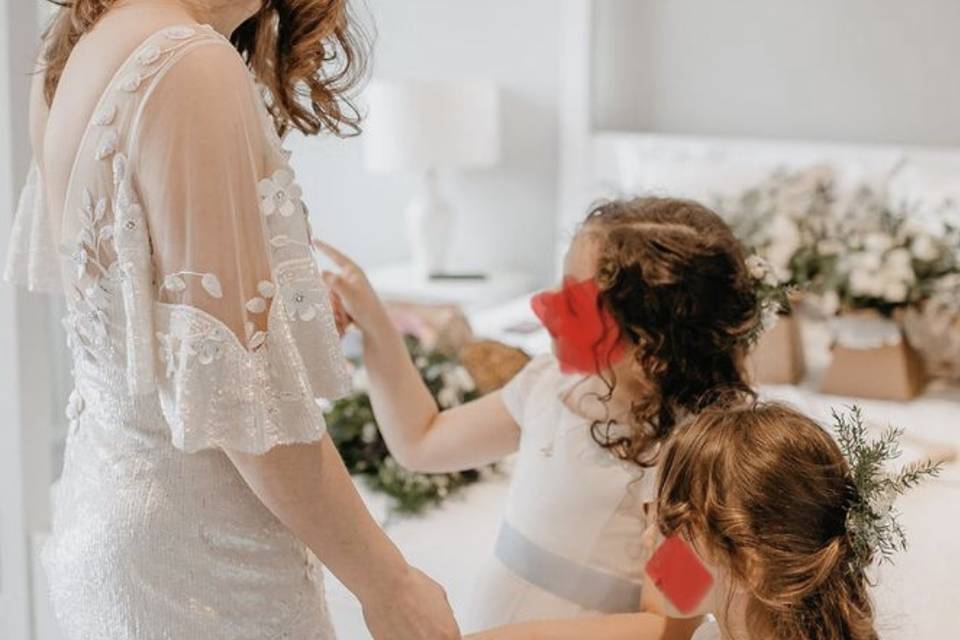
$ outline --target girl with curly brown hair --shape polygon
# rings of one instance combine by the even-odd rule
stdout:
[[[749,393],[742,366],[749,339],[759,320],[755,290],[740,246],[727,226],[714,212],[694,202],[672,199],[642,198],[601,204],[586,219],[567,252],[563,285],[534,297],[533,306],[553,337],[554,353],[537,357],[502,390],[462,406],[440,411],[417,374],[402,341],[361,270],[333,248],[325,248],[343,271],[325,276],[364,335],[364,355],[373,407],[388,446],[401,465],[424,472],[446,472],[478,467],[516,453],[509,499],[494,554],[479,578],[466,628],[475,630],[522,620],[582,617],[639,610],[643,565],[638,541],[647,524],[639,505],[653,499],[656,464],[661,443],[687,419],[705,408],[720,389],[734,388]]]
[[[874,515],[858,520],[857,511],[872,504],[871,487],[891,482],[861,468],[857,472],[832,436],[807,416],[779,403],[758,403],[748,400],[731,404],[722,402],[700,413],[690,424],[674,433],[662,456],[657,499],[649,509],[650,525],[644,536],[648,579],[643,598],[643,613],[602,617],[575,623],[558,620],[515,625],[471,636],[469,640],[608,640],[681,637],[655,627],[664,615],[697,619],[709,613],[714,617],[694,632],[693,640],[877,640],[866,569],[875,558],[878,544],[896,546],[895,533]],[[913,486],[923,476],[937,473],[933,465],[920,465],[900,473],[893,495]],[[880,450],[854,437],[851,446],[874,457]]]
[[[312,254],[310,228],[280,135],[287,130],[341,134],[356,131],[357,117],[347,98],[365,60],[365,46],[345,0],[75,0],[63,3],[45,36],[30,109],[35,158],[14,225],[7,277],[23,285],[66,296],[66,325],[76,387],[71,397],[64,468],[54,499],[52,535],[42,554],[64,638],[109,640],[194,639],[198,638],[324,640],[335,637],[324,602],[321,560],[359,599],[374,638],[428,640],[460,638],[441,587],[410,566],[367,512],[330,440],[316,398],[338,397],[349,387],[334,314]]]

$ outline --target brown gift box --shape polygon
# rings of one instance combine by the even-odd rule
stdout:
[[[835,345],[832,349],[832,361],[822,380],[821,391],[829,394],[901,401],[909,400],[922,393],[926,380],[923,363],[916,351],[903,339],[899,344],[866,349],[859,349]]]
[[[777,323],[771,328],[764,332],[748,357],[747,363],[750,379],[757,384],[798,384],[806,374],[806,367],[800,330],[800,319],[793,314],[780,316]]]

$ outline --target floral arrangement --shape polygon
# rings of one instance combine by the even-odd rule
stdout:
[[[718,199],[717,209],[723,212],[737,237],[752,251],[767,262],[773,270],[770,274],[764,273],[764,280],[771,286],[803,287],[809,284],[819,273],[821,244],[828,237],[833,215],[833,192],[832,173],[828,168],[817,166],[804,171],[792,172],[785,169],[777,169],[764,181],[736,196]]]
[[[459,489],[482,478],[483,469],[445,474],[425,474],[412,472],[402,468],[389,453],[376,422],[368,393],[368,386],[365,368],[354,362],[354,393],[333,403],[326,414],[329,432],[351,474],[365,476],[372,488],[393,497],[393,507],[397,512],[418,513],[428,506],[438,504]],[[457,360],[436,350],[426,350],[418,338],[406,336],[407,347],[419,372],[442,410],[473,400],[479,395],[471,376]]]
[[[812,167],[801,171],[776,170],[767,180],[735,197],[719,201],[718,208],[724,212],[738,237],[759,256],[768,260],[779,283],[816,294],[822,311],[828,315],[856,309],[873,309],[888,317],[897,309],[918,305],[942,288],[941,279],[960,273],[960,228],[949,223],[941,211],[921,211],[919,206],[902,203],[895,207],[888,204],[886,196],[865,185],[848,196],[841,197],[834,183],[831,169],[824,167]],[[954,206],[948,202],[943,209]]]
[[[926,300],[941,287],[940,281],[960,272],[960,230],[934,216],[923,216],[916,208],[903,206],[895,209],[882,205],[870,204],[864,207],[853,209],[836,221],[830,244],[831,251],[823,253],[819,277],[814,284],[814,290],[821,295],[825,312],[854,309],[873,309],[888,317],[898,309],[917,305]],[[876,202],[876,197],[868,193],[861,198],[869,203]]]

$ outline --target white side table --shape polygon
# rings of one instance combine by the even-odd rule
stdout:
[[[401,263],[370,270],[368,276],[372,284],[382,298],[387,301],[427,304],[457,304],[468,314],[494,306],[522,296],[532,291],[535,285],[535,279],[532,274],[511,270],[487,271],[483,280],[463,279],[427,279],[417,275],[412,265]]]

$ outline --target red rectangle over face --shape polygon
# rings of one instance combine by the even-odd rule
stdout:
[[[710,590],[713,583],[713,577],[696,554],[685,541],[675,535],[664,541],[651,557],[646,566],[646,573],[660,591],[679,612],[686,614],[696,610]]]
[[[625,349],[616,321],[600,302],[600,293],[597,283],[592,279],[577,281],[567,278],[559,291],[543,292],[534,296],[531,301],[533,311],[548,330],[554,342],[555,351],[561,370],[565,373],[576,373],[593,374],[614,364],[624,355]]]

